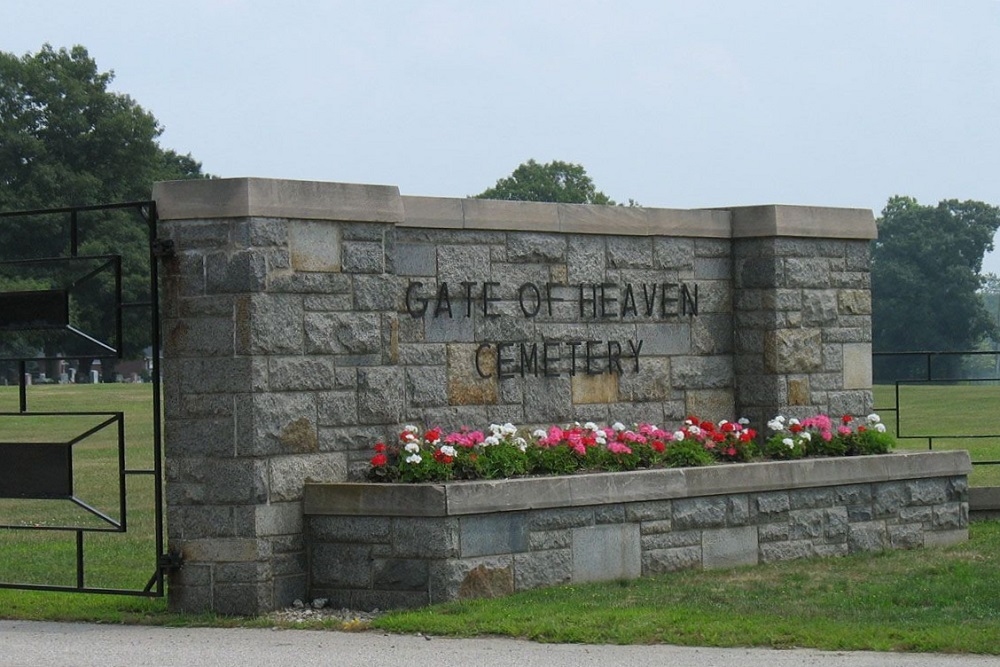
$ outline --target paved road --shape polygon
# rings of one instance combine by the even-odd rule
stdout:
[[[541,644],[507,639],[447,639],[365,633],[289,630],[144,627],[15,621],[0,621],[0,667],[222,667],[235,666],[354,667],[465,667],[483,665],[516,665],[520,667],[608,667],[613,665],[691,667],[975,667],[1000,665],[1000,658],[990,657],[856,652],[824,652],[809,650],[716,649],[663,646],[610,646]]]

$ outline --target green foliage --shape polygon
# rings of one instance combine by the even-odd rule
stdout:
[[[0,51],[0,210],[19,210],[63,206],[87,205],[149,198],[151,184],[157,180],[202,177],[201,166],[189,156],[162,149],[156,141],[163,130],[155,118],[128,96],[107,90],[114,73],[101,71],[83,46],[56,50],[47,44],[36,54],[16,55]]]
[[[574,472],[579,465],[578,458],[571,450],[565,447],[532,447],[527,450],[529,473],[537,475],[565,475]]]
[[[672,468],[705,466],[714,464],[715,460],[711,453],[705,449],[703,444],[694,440],[686,439],[669,444],[665,452],[663,459],[665,465]]]
[[[592,180],[581,165],[559,161],[541,164],[531,159],[516,168],[511,176],[499,179],[495,186],[477,195],[475,198],[526,201],[613,205],[616,203],[602,192],[597,190]],[[635,204],[630,199],[630,206]]]
[[[995,334],[995,326],[977,294],[982,282],[979,274],[984,253],[993,249],[992,239],[1000,224],[1000,209],[982,202],[949,200],[930,206],[921,205],[913,198],[896,196],[889,200],[878,223],[879,237],[873,244],[872,259],[873,342],[876,351],[955,350],[973,349],[984,336]],[[900,359],[882,359],[876,368],[876,374],[886,379],[903,375],[906,371]]]
[[[502,442],[495,445],[482,448],[477,454],[475,461],[475,468],[480,477],[484,479],[503,479],[526,474],[528,469],[528,460],[523,451],[517,446],[510,442]]]

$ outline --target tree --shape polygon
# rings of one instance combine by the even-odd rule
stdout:
[[[0,51],[0,211],[29,210],[149,199],[153,181],[206,177],[193,157],[162,148],[157,141],[163,130],[155,117],[126,95],[108,90],[114,72],[102,72],[83,46],[56,50],[47,44],[37,53],[20,56]],[[79,255],[122,255],[124,300],[130,302],[149,300],[147,224],[132,212],[99,212],[82,213],[79,219]],[[22,268],[2,262],[29,257],[68,257],[70,239],[67,217],[63,215],[0,218],[0,281],[6,277],[9,286]],[[94,281],[90,301],[97,307],[80,309],[79,322],[85,330],[99,330],[112,312],[113,275],[104,272]],[[49,269],[34,267],[31,279],[53,289],[63,287],[64,277],[57,274],[68,271],[65,264]],[[135,345],[125,348],[130,356],[139,352]],[[65,352],[46,345],[46,354]]]
[[[876,351],[955,351],[972,349],[986,337],[995,333],[995,326],[977,291],[982,285],[980,274],[984,253],[993,248],[992,238],[1000,225],[1000,209],[982,202],[946,200],[935,206],[923,206],[911,197],[891,197],[878,222],[879,238],[874,242],[872,260],[873,346]],[[876,368],[876,375],[906,375],[905,360],[883,360]]]
[[[558,161],[541,164],[531,159],[517,167],[509,177],[499,179],[495,185],[474,197],[484,199],[615,205],[615,202],[602,192],[597,190],[592,180],[581,165]]]

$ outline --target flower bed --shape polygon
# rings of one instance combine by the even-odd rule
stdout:
[[[489,426],[488,433],[467,429],[445,434],[438,427],[422,431],[408,424],[400,434],[398,444],[375,443],[367,479],[378,482],[417,482],[508,478],[532,475],[563,475],[582,471],[606,472],[702,466],[716,463],[795,459],[810,456],[847,456],[887,453],[894,444],[877,414],[859,420],[845,414],[836,429],[828,415],[818,415],[802,420],[777,416],[767,424],[773,434],[758,445],[756,431],[749,427],[747,420],[711,422],[691,416],[675,429],[666,430],[652,424],[599,426],[592,422],[525,431],[510,424]]]

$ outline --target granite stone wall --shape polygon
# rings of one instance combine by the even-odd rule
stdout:
[[[508,421],[527,426],[579,420],[672,423],[693,412],[711,420],[747,416],[759,425],[774,414],[865,413],[871,408],[870,301],[867,248],[876,231],[871,211],[772,206],[690,211],[400,196],[395,187],[250,179],[158,183],[155,189],[161,237],[174,242],[174,256],[165,261],[163,298],[165,421],[169,545],[183,552],[186,566],[171,580],[170,604],[182,610],[251,614],[281,606],[306,593],[307,570],[302,518],[303,484],[357,479],[367,465],[373,442],[395,435],[406,422],[454,428]]]
[[[472,503],[448,497],[449,485],[434,486],[363,489],[346,485],[310,486],[307,491],[306,529],[310,564],[310,596],[328,598],[332,605],[358,609],[412,607],[458,599],[499,596],[538,587],[592,581],[632,579],[687,568],[724,568],[803,558],[945,545],[968,539],[968,456],[964,451],[939,454],[903,455],[903,460],[836,460],[749,464],[694,471],[667,470],[638,472],[629,486],[609,492],[607,480],[592,474],[558,502],[551,489],[537,489],[542,480],[529,480],[518,488],[518,503],[503,495],[490,501],[491,484],[465,491],[463,497],[480,496]],[[859,467],[878,468],[879,475],[864,474]]]

